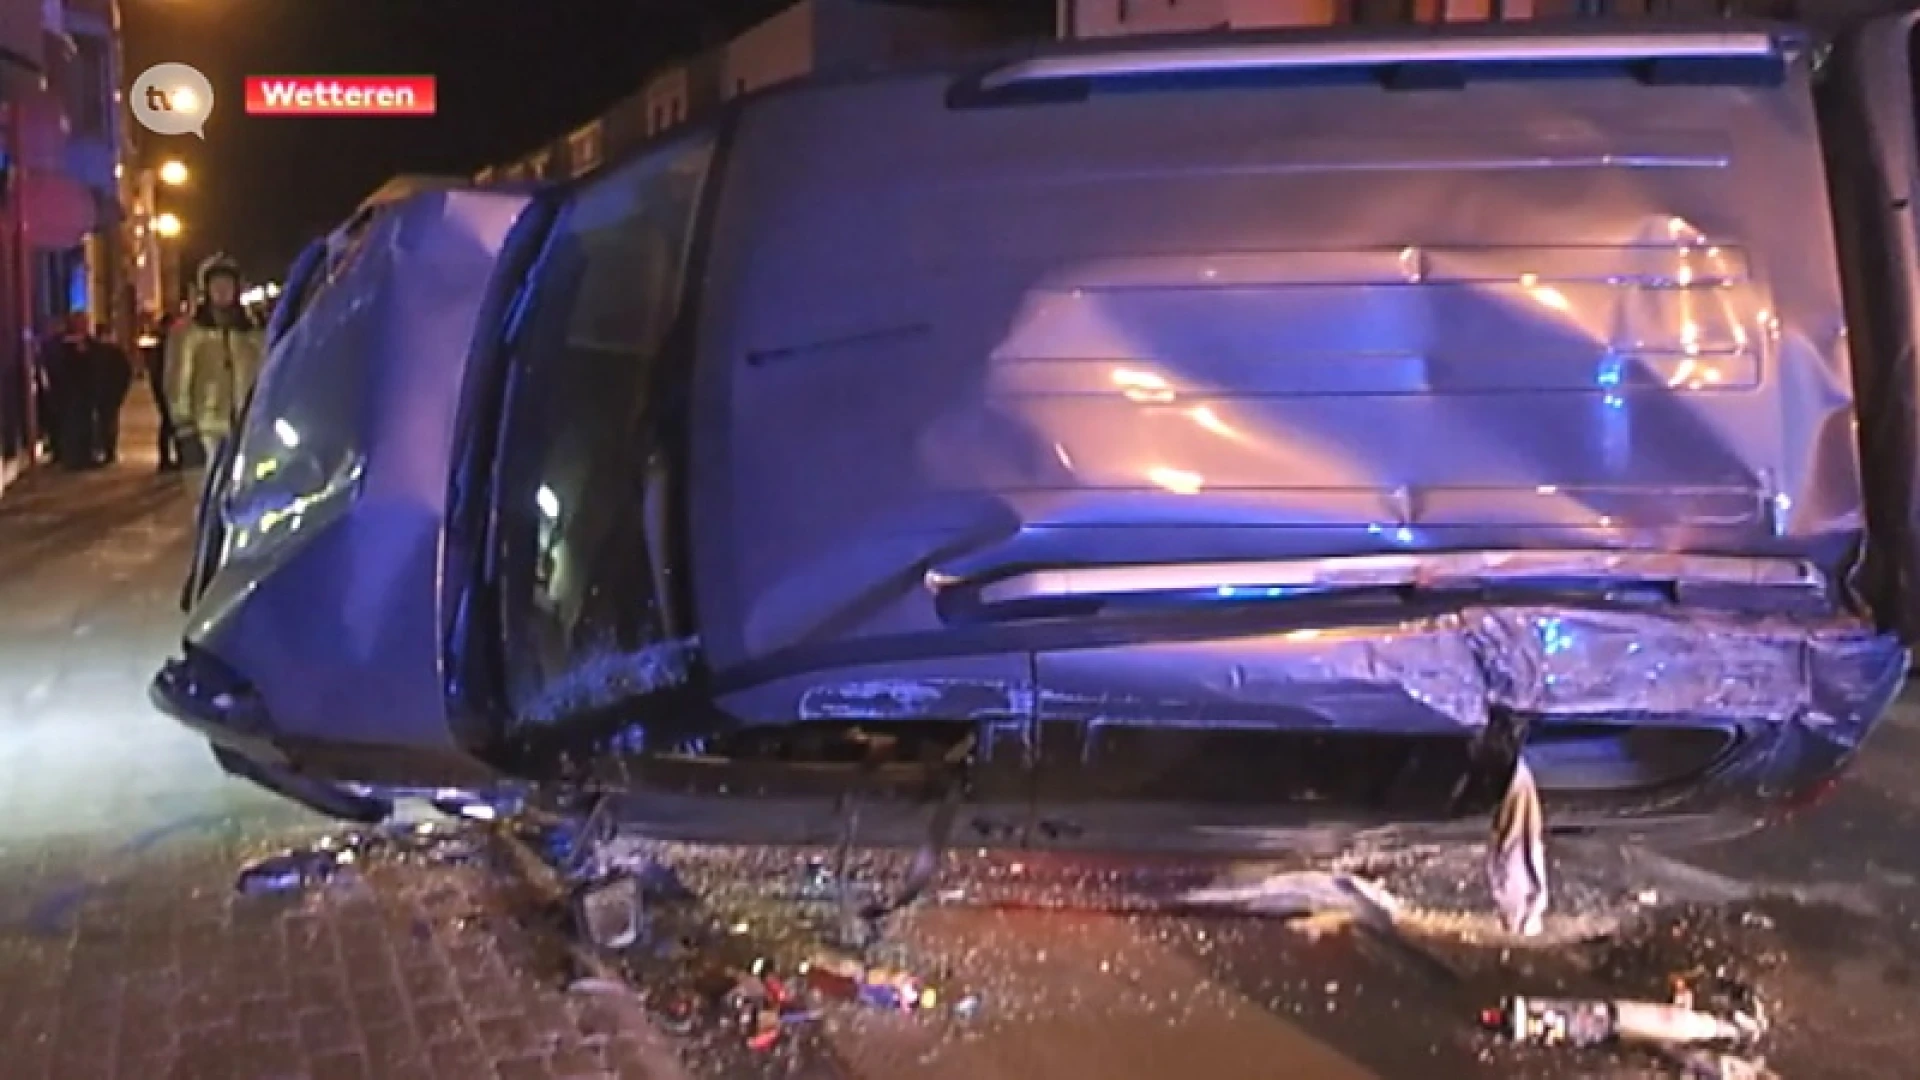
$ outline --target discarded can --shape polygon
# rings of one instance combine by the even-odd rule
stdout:
[[[1748,1038],[1748,1030],[1735,1023],[1681,1005],[1629,1000],[1558,999],[1511,997],[1483,1016],[1483,1022],[1515,1041],[1546,1046],[1594,1046],[1616,1041],[1674,1045],[1738,1042]]]

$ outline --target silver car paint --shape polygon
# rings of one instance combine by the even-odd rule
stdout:
[[[948,77],[798,89],[744,112],[730,155],[703,296],[693,505],[702,642],[718,670],[775,670],[826,650],[865,662],[767,679],[726,699],[747,722],[806,717],[971,715],[1180,724],[1251,706],[1262,724],[1396,728],[1483,724],[1487,705],[1533,701],[1570,716],[1671,712],[1669,723],[1799,722],[1851,747],[1877,717],[1906,663],[1901,649],[1847,609],[1841,584],[1865,535],[1850,358],[1805,57],[1783,87],[1651,86],[1620,78],[1495,82],[1438,92],[1390,92],[1371,85],[1117,95],[1073,103],[950,111]],[[1363,631],[1332,622],[1193,643],[886,658],[902,641],[942,634],[937,583],[1053,566],[1147,566],[1536,549],[1587,552],[1597,568],[1622,555],[1708,554],[1811,567],[1826,599],[1812,614],[1715,618],[1689,608],[1598,616],[1575,609],[1482,609]],[[1323,648],[1286,635],[1330,630]]]
[[[524,194],[437,191],[412,195],[381,210],[358,250],[275,343],[248,414],[234,469],[241,482],[222,502],[228,533],[225,561],[191,615],[186,640],[220,656],[257,686],[278,729],[285,735],[357,744],[426,743],[452,748],[443,681],[440,570],[455,417],[482,301],[506,234],[529,202]]]

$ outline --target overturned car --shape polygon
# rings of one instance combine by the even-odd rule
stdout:
[[[292,281],[242,433],[211,474],[185,647],[154,682],[158,705],[207,736],[226,769],[339,817],[378,818],[406,790],[614,792],[653,834],[692,841],[815,842],[833,839],[845,796],[899,808],[864,816],[870,839],[916,841],[934,807],[955,801],[966,844],[1236,852],[1285,846],[1308,830],[1484,823],[1524,760],[1562,828],[1681,839],[1749,827],[1817,795],[1848,762],[1901,687],[1919,607],[1911,186],[1913,115],[1904,24],[1884,24],[1830,56],[1776,26],[1641,31],[1458,30],[1404,37],[1248,36],[1053,49],[948,69],[802,83],[761,95],[576,182],[536,191],[429,189],[378,207]]]

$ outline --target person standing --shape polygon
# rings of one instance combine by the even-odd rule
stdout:
[[[108,336],[94,336],[86,354],[89,392],[87,404],[92,410],[90,429],[93,439],[90,449],[97,464],[117,463],[121,412],[131,386],[132,374],[131,363],[124,349]]]
[[[264,329],[240,301],[242,275],[236,262],[223,255],[215,255],[202,263],[197,272],[198,302],[191,316],[168,335],[163,362],[167,398],[184,466],[202,468],[214,457],[222,441],[234,432],[240,410],[245,406],[259,372],[265,352]]]
[[[62,467],[75,470],[90,468],[96,464],[91,354],[94,346],[87,315],[83,311],[65,315],[61,331],[46,344],[41,355],[45,382],[46,426],[54,461]]]
[[[158,470],[163,473],[177,471],[181,466],[180,453],[166,390],[164,341],[170,329],[165,323],[154,321],[143,333],[138,343],[142,364],[158,417]]]

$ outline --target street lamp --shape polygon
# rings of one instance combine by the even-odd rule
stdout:
[[[190,174],[188,168],[181,162],[177,160],[169,160],[160,166],[158,174],[163,184],[176,187],[184,185],[188,180]]]
[[[155,217],[153,223],[155,231],[160,237],[167,239],[177,238],[181,233],[183,228],[181,220],[174,214],[170,212],[163,212]]]

